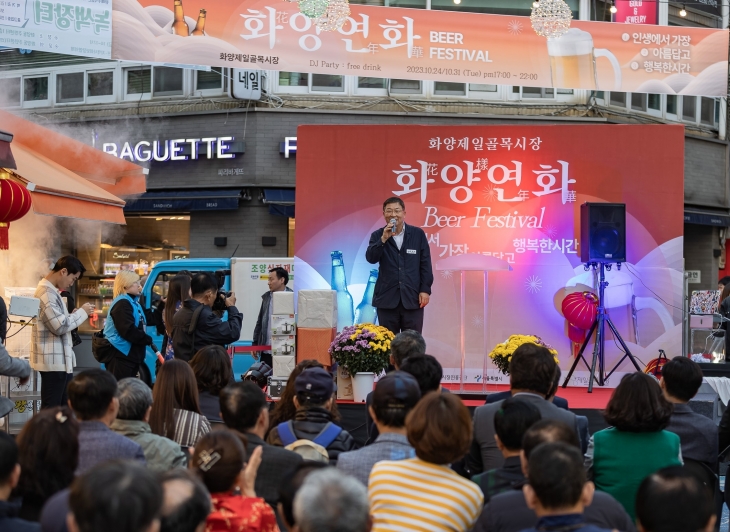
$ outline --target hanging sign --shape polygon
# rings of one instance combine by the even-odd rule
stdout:
[[[171,11],[168,0],[114,0],[113,58],[122,60],[167,63],[177,63],[322,74],[336,76],[349,75],[475,83],[714,96],[727,95],[728,30],[687,27],[657,27],[644,30],[621,24],[573,20],[570,31],[558,39],[548,40],[535,34],[528,17],[352,5],[349,19],[337,32],[320,31],[299,9],[297,4],[278,0],[253,0],[242,3],[238,0],[184,0],[184,10]],[[205,31],[195,31],[204,15]]]

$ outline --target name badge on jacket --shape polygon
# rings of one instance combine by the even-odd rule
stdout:
[[[417,250],[413,249],[407,249],[407,254],[417,254]]]

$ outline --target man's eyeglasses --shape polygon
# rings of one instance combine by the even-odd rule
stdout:
[[[404,211],[401,209],[397,209],[399,210],[385,210],[384,213],[386,215],[399,215],[403,213]]]

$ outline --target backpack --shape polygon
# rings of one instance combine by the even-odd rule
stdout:
[[[277,427],[279,436],[286,449],[295,452],[301,456],[306,460],[329,463],[329,455],[326,448],[333,443],[342,431],[342,428],[329,421],[322,430],[313,440],[297,438],[294,431],[293,421],[280,423]]]

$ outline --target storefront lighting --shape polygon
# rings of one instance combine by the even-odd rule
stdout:
[[[155,221],[160,221],[164,219],[160,217],[159,217],[155,219],[157,220]]]
[[[539,2],[538,1],[534,1],[532,5],[533,8],[537,8],[539,6]]]
[[[683,5],[681,11],[680,9],[679,14],[681,17],[685,17],[687,16],[687,12],[685,8],[685,5]]]
[[[536,7],[533,5],[532,13],[530,17],[532,26],[534,30],[538,35],[551,39],[557,39],[567,32],[570,27],[572,16],[572,12],[570,8],[564,0],[541,0]]]
[[[461,3],[461,0],[453,0],[453,3],[457,5]]]
[[[611,7],[610,6],[610,11],[613,15],[614,14],[618,11],[616,6],[615,5],[615,0],[612,0]]]

